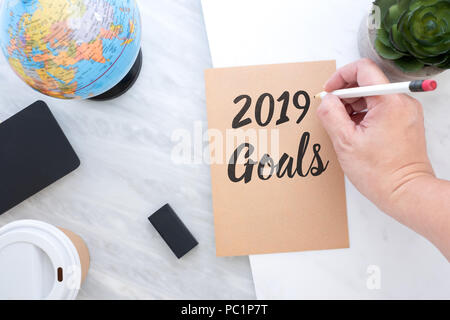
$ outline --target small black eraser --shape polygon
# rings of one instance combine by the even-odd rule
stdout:
[[[150,222],[155,228],[173,252],[179,260],[182,257],[192,249],[199,244],[197,241],[178,216],[168,203],[166,204],[148,218]]]

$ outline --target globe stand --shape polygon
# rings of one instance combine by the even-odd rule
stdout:
[[[119,83],[109,90],[101,94],[88,99],[98,101],[104,101],[114,99],[122,95],[128,91],[134,84],[139,76],[142,66],[142,51],[141,48],[134,64],[128,73]]]

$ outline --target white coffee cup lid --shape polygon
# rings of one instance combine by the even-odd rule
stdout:
[[[0,299],[75,299],[78,293],[81,281],[81,266],[79,254],[69,237],[59,229],[49,224],[40,221],[30,220],[20,220],[8,224],[0,229]]]

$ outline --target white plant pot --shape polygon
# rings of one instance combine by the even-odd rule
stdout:
[[[376,51],[374,45],[377,32],[377,28],[370,28],[368,22],[369,17],[365,17],[361,23],[358,35],[358,46],[361,57],[371,59],[381,68],[392,82],[407,81],[426,79],[443,72],[446,70],[434,67],[427,67],[415,72],[405,72],[398,68],[393,61],[382,58]]]

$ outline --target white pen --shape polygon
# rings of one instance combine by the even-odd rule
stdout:
[[[437,81],[429,79],[427,80],[417,80],[409,82],[405,82],[393,83],[377,85],[336,90],[332,92],[328,92],[324,91],[314,96],[316,98],[323,98],[329,93],[343,99],[348,98],[366,97],[371,96],[383,95],[400,93],[421,92],[434,91],[437,87]]]

